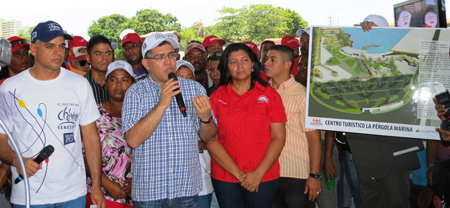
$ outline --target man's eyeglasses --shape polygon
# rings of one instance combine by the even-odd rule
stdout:
[[[15,40],[10,42],[12,47],[16,47],[20,45],[21,44],[27,44],[27,40],[23,39],[18,39],[20,40]]]
[[[81,67],[82,66],[85,66],[87,64],[87,60],[72,60],[69,62],[74,63],[79,63]]]
[[[175,60],[177,58],[178,54],[174,52],[172,52],[166,55],[167,54],[158,54],[153,57],[145,57],[145,59],[155,59],[156,61],[160,61],[166,58],[166,57],[170,59],[174,59]]]

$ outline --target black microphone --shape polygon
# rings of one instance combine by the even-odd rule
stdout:
[[[183,100],[182,95],[180,92],[179,94],[175,95],[176,100],[181,113],[182,113],[185,118],[186,116],[186,109],[185,104]],[[172,72],[168,74],[168,79],[174,78],[172,79],[175,81],[177,81],[178,80],[175,73]]]
[[[48,145],[40,151],[39,155],[34,159],[35,162],[39,164],[50,156],[54,151],[54,147],[52,145]],[[19,175],[15,180],[15,184],[16,184],[23,180],[23,176],[21,175]],[[26,170],[23,171],[26,173]]]

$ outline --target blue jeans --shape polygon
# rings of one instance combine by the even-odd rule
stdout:
[[[79,198],[65,202],[58,203],[52,204],[34,205],[29,206],[32,208],[85,208],[86,204],[86,196],[81,196]],[[14,204],[14,208],[24,208],[27,206],[23,205],[20,205]]]
[[[183,197],[171,199],[164,199],[152,201],[133,201],[134,208],[197,208],[198,198],[197,194],[196,196]]]
[[[233,183],[221,181],[212,178],[212,182],[219,204],[220,208],[268,208],[271,206],[275,192],[277,187],[278,179],[273,180],[265,182],[261,182],[259,186],[258,192],[249,192],[242,187],[241,187],[240,183]]]
[[[358,176],[355,164],[353,160],[352,154],[348,151],[344,150],[343,152],[342,150],[343,155],[342,159],[343,173],[347,180],[349,185],[351,195],[352,195],[355,208],[359,208],[363,207],[362,204],[362,200],[360,194],[360,189]]]
[[[198,208],[210,208],[211,206],[212,193],[209,194],[200,196],[198,196]]]

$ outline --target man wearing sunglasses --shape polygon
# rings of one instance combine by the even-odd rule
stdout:
[[[14,36],[7,39],[10,41],[12,49],[12,55],[10,65],[4,68],[0,71],[0,84],[2,84],[5,79],[13,76],[29,68],[30,61],[29,50],[29,45],[26,40],[16,36]]]
[[[69,48],[68,69],[75,73],[80,75],[83,76],[88,72],[90,67],[86,59],[87,50],[86,46],[87,42],[83,37],[79,36],[73,36],[73,40],[69,40]]]
[[[212,117],[210,104],[206,95],[206,91],[199,83],[181,78],[177,80],[169,79],[168,74],[176,72],[176,61],[177,53],[173,50],[178,47],[178,41],[161,33],[155,33],[145,39],[142,48],[143,59],[142,63],[149,72],[149,76],[133,85],[127,90],[122,110],[123,131],[128,145],[133,149],[133,163],[132,170],[133,174],[132,195],[133,203],[135,208],[154,207],[197,207],[198,194],[201,190],[202,182],[200,165],[198,153],[198,143],[200,139],[207,143],[214,139],[217,133],[217,129]],[[182,93],[186,111],[183,116],[174,96]]]

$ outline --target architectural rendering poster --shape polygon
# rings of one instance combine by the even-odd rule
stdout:
[[[306,120],[306,127],[318,129],[411,138],[416,138],[438,140],[439,136],[435,129],[440,126],[441,122],[437,116],[432,99],[437,93],[450,89],[450,30],[431,28],[375,28],[366,33],[359,27],[312,27],[310,40],[307,111]]]

